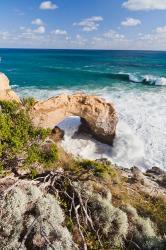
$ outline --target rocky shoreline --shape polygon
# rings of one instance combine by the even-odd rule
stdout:
[[[117,114],[112,104],[106,102],[100,98],[79,93],[72,95],[63,95],[44,101],[35,101],[31,99],[22,100],[10,89],[8,77],[0,73],[0,156],[0,205],[1,209],[0,218],[0,249],[5,250],[19,249],[32,250],[39,249],[72,250],[76,249],[85,250],[99,250],[124,249],[135,250],[139,249],[148,250],[160,249],[165,250],[166,242],[166,172],[157,167],[153,167],[144,173],[136,167],[129,169],[114,165],[106,159],[99,159],[94,161],[75,159],[61,148],[58,142],[63,139],[64,132],[54,126],[70,114],[82,117],[82,124],[80,130],[88,131],[99,140],[112,144],[116,131],[116,125],[118,121]],[[47,130],[48,126],[52,130]]]

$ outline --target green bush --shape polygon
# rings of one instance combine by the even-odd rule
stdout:
[[[1,106],[0,113],[0,161],[2,166],[6,169],[13,169],[12,163],[15,162],[15,167],[25,166],[26,165],[29,167],[35,163],[43,164],[45,167],[50,166],[53,162],[57,160],[57,148],[55,144],[51,145],[46,151],[41,145],[45,145],[45,139],[51,134],[51,130],[49,129],[35,128],[32,123],[28,113],[28,110],[19,104],[14,102],[0,101],[0,108]],[[28,106],[30,101],[29,99]],[[20,162],[20,158],[22,159]]]
[[[112,165],[107,165],[97,162],[88,160],[84,160],[79,163],[81,167],[90,171],[92,171],[93,174],[97,177],[99,177],[106,178],[111,176],[112,177],[116,175],[116,174],[115,170],[110,166]]]
[[[25,108],[29,111],[34,105],[36,101],[35,100],[33,97],[26,97],[24,98],[23,98],[22,102]]]
[[[27,165],[31,165],[35,163],[43,164],[45,167],[49,167],[53,165],[58,159],[58,151],[56,145],[54,144],[49,145],[49,147],[45,148],[40,147],[38,144],[33,144],[28,150],[28,152],[26,162]]]
[[[52,164],[58,160],[58,153],[57,146],[55,144],[51,144],[49,148],[50,149],[44,150],[46,149],[41,150],[41,154],[40,155],[41,159],[41,163],[42,163],[47,167],[48,165],[48,167],[52,165]]]

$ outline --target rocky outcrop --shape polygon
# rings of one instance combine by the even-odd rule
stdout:
[[[64,94],[59,96],[56,96],[44,101],[38,101],[33,108],[31,115],[34,125],[38,127],[49,128],[53,129],[56,126],[61,122],[67,117],[72,116],[79,116],[81,119],[81,124],[80,131],[83,130],[93,135],[93,137],[102,142],[108,144],[112,145],[116,130],[116,126],[118,121],[117,114],[112,104],[99,97],[82,93],[76,93],[72,95],[68,95]],[[0,73],[0,100],[15,101],[20,102],[20,98],[11,89],[9,84],[9,80],[5,74]],[[56,129],[56,137],[63,137],[63,134],[60,135],[58,130]]]
[[[57,126],[56,125],[52,131],[51,138],[51,139],[56,142],[58,142],[62,140],[64,136],[64,131]]]
[[[95,138],[104,143],[112,145],[116,130],[116,126],[118,121],[117,114],[112,104],[99,97],[82,93],[77,93],[70,95],[64,94],[59,96],[53,97],[45,101],[40,101],[36,103],[32,111],[32,119],[35,126],[47,128],[53,128],[57,125],[67,117],[72,116],[78,116],[81,118],[82,124],[87,131],[92,134]]]
[[[11,88],[9,84],[9,80],[6,75],[0,72],[0,100],[13,101],[20,102],[20,101],[19,97],[15,94],[15,92],[11,90]]]

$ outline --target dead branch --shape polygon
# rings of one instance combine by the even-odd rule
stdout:
[[[36,217],[33,221],[29,228],[28,228],[27,232],[24,237],[18,249],[21,249],[22,245],[24,245],[27,239],[27,238],[31,232],[35,224],[38,219],[38,217]]]

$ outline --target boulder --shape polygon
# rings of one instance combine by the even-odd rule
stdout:
[[[31,115],[34,125],[38,127],[48,128],[52,129],[66,118],[70,116],[80,116],[82,124],[86,131],[93,135],[93,137],[102,142],[111,145],[113,144],[113,140],[115,136],[117,121],[118,123],[118,117],[114,107],[112,103],[108,102],[102,98],[93,95],[89,95],[82,93],[76,93],[72,95],[64,94],[56,96],[44,101],[38,101],[34,106]]]
[[[56,142],[58,142],[62,140],[64,136],[64,131],[57,126],[56,125],[52,131],[51,138],[52,139]]]
[[[13,101],[20,102],[20,99],[19,98],[14,91],[12,91],[10,86],[9,84],[9,80],[6,75],[0,72],[0,100]]]

